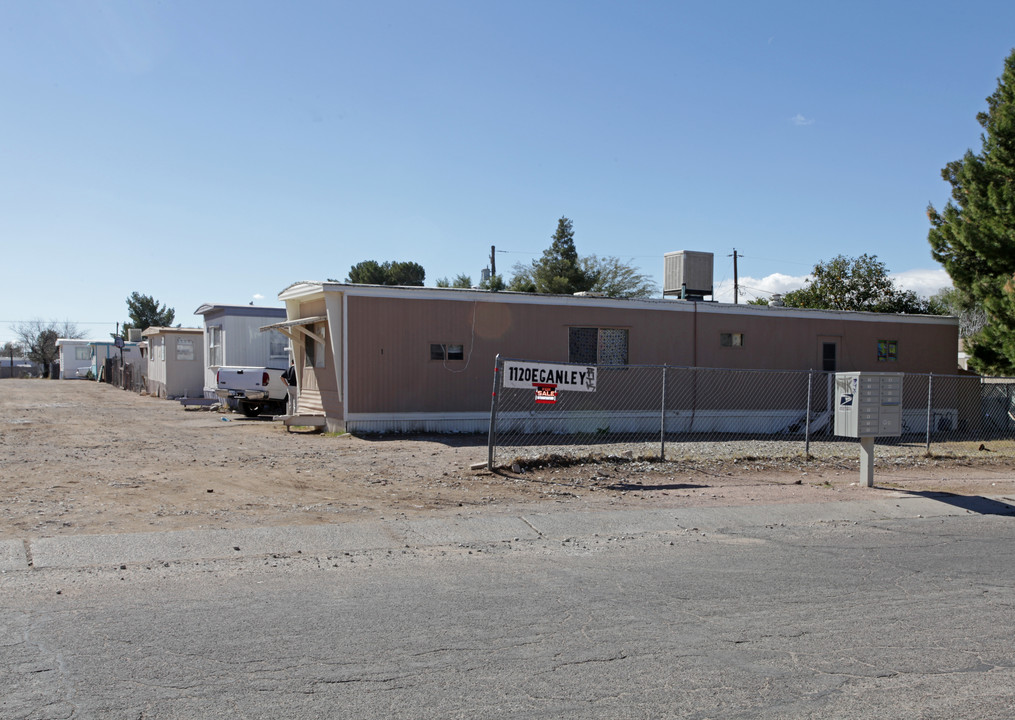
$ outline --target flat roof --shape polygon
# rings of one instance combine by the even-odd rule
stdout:
[[[915,315],[858,311],[832,310],[686,300],[667,298],[621,298],[584,295],[559,295],[458,288],[435,288],[419,286],[395,286],[363,285],[333,282],[314,282],[302,281],[290,285],[279,293],[279,300],[299,299],[334,292],[355,296],[409,299],[436,299],[469,302],[493,302],[511,304],[636,309],[669,312],[681,312],[795,318],[817,318],[890,323],[952,325],[958,326],[958,317],[937,315]]]

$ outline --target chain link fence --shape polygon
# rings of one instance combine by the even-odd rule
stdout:
[[[489,440],[489,466],[494,467],[547,456],[620,456],[671,460],[710,458],[856,457],[860,440],[834,435],[834,375],[826,372],[719,369],[665,366],[582,366],[498,358],[495,371]],[[1015,457],[1015,379],[906,373],[903,379],[902,436],[878,438],[879,453],[891,456],[974,455],[986,452]]]

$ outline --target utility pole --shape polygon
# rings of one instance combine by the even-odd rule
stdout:
[[[734,304],[738,304],[739,291],[738,276],[738,270],[737,261],[738,257],[744,257],[738,254],[735,248],[733,248],[732,258],[733,258],[734,287]]]
[[[495,250],[495,246],[491,245],[490,261],[491,275],[491,279],[496,276]]]

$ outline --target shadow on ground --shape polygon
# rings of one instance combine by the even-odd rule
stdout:
[[[952,493],[938,491],[934,492],[926,491],[904,491],[910,495],[937,501],[978,514],[987,515],[1015,516],[1015,505],[982,496],[961,495]]]
[[[646,484],[622,483],[616,483],[604,486],[606,489],[623,492],[640,491],[658,491],[671,490],[694,489],[704,489],[710,487],[706,485],[681,483],[648,485]]]

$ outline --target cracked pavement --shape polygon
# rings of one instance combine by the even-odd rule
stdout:
[[[1007,717],[1015,703],[1015,566],[1007,555],[1015,530],[1007,503],[985,499],[974,509],[920,498],[869,503],[576,515],[550,514],[483,526],[406,525],[401,535],[344,532],[338,539],[320,535],[236,540],[225,535],[215,541],[239,556],[208,553],[214,542],[192,544],[202,551],[149,558],[125,540],[55,562],[63,544],[33,548],[38,567],[3,570],[0,600],[0,718],[306,718],[656,718],[988,718]],[[149,554],[179,547],[177,538],[147,545]]]

